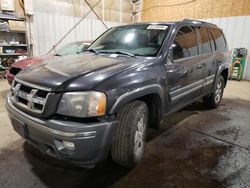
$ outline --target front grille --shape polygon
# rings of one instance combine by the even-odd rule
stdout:
[[[18,68],[12,67],[9,72],[14,75],[18,74],[21,70],[22,69]]]
[[[23,81],[14,80],[12,84],[11,90],[12,92],[12,102],[16,105],[29,111],[39,114],[43,113],[46,103],[46,102],[48,98],[51,93],[50,93],[49,89],[40,88],[39,86],[35,86],[31,84],[22,82]]]

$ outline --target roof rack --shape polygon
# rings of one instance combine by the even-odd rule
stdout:
[[[212,23],[207,22],[199,20],[188,19],[184,19],[183,22],[195,22],[209,24],[217,27],[218,26]]]

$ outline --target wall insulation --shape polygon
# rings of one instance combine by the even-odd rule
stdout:
[[[142,15],[142,21],[170,21],[182,20],[185,18],[199,19],[214,18],[234,16],[250,15],[250,0],[143,0],[143,7],[141,11]]]

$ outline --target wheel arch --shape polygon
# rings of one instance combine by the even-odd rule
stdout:
[[[155,129],[159,128],[160,124],[160,121],[162,117],[163,113],[163,109],[161,108],[161,104],[162,104],[160,96],[156,93],[152,93],[141,97],[136,100],[139,100],[145,102],[148,108],[149,116],[149,125],[151,128],[155,128]]]
[[[224,79],[225,88],[226,86],[229,74],[229,69],[225,68],[227,69],[222,70],[221,74],[220,74]]]
[[[223,76],[225,83],[225,88],[226,86],[229,74],[229,64],[222,64],[218,69],[214,83],[215,83],[216,80],[219,79],[220,76]]]
[[[147,104],[149,112],[149,122],[150,126],[154,128],[158,128],[159,127],[159,123],[162,117],[165,107],[164,93],[160,85],[154,84],[152,85],[139,88],[138,88],[130,92],[128,92],[120,96],[116,101],[109,112],[109,114],[114,114],[118,112],[123,106],[133,101],[138,100],[145,102]]]

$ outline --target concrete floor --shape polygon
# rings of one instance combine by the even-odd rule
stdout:
[[[87,170],[58,161],[42,155],[28,144],[12,130],[4,106],[4,98],[9,87],[6,81],[0,81],[0,182],[0,187],[114,187],[155,187],[206,188],[219,187],[242,188],[249,187],[250,183],[250,107],[250,82],[245,82],[229,81],[221,106],[214,110],[210,110],[206,109],[199,103],[194,104],[164,119],[161,130],[150,130],[149,139],[145,156],[141,164],[131,170],[120,167],[108,161],[97,165],[95,169]]]

